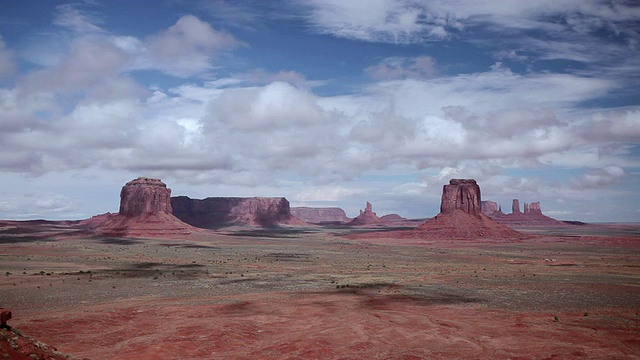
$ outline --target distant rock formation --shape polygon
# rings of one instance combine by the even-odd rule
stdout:
[[[512,204],[512,212],[513,214],[517,214],[521,213],[520,209],[519,200],[517,199],[513,199]]]
[[[523,212],[520,211],[519,199],[513,199],[512,206],[512,212],[509,214],[505,214],[500,211],[496,212],[491,212],[488,208],[483,210],[483,212],[497,222],[510,226],[551,226],[564,225],[565,223],[544,215],[541,210],[540,202],[524,203]]]
[[[494,213],[501,212],[501,208],[499,206],[496,202],[490,201],[486,200],[488,201],[481,201],[481,209],[482,213],[489,215]]]
[[[527,214],[542,214],[540,204],[540,202],[535,202],[528,204],[529,203],[524,203],[524,213]]]
[[[360,214],[355,218],[346,225],[353,226],[370,226],[381,225],[382,223],[380,219],[372,209],[372,204],[368,202],[366,204],[365,210],[360,210]]]
[[[388,224],[392,224],[393,223],[409,221],[409,219],[403,217],[397,214],[388,214],[380,217],[381,222]]]
[[[183,221],[194,226],[204,228],[213,228],[232,225],[251,226],[307,225],[309,225],[291,214],[289,202],[286,198],[280,197],[275,198],[261,197],[246,198],[238,197],[210,197],[203,199],[192,199],[186,196],[171,197],[171,204],[174,215]]]
[[[347,217],[345,211],[338,207],[319,208],[305,207],[291,207],[290,210],[292,215],[301,220],[309,223],[320,224],[343,224],[352,220],[351,218]]]
[[[170,198],[171,191],[161,180],[141,177],[129,182],[123,186],[121,192],[120,211],[117,215],[109,213],[95,216],[81,222],[94,232],[110,236],[143,237],[173,237],[201,231],[181,221],[173,215]]]
[[[429,219],[416,230],[422,233],[426,237],[454,239],[485,238],[520,238],[522,234],[504,225],[497,223],[481,212],[481,195],[480,188],[474,179],[451,179],[448,185],[444,185],[441,203],[441,212],[433,218]]]

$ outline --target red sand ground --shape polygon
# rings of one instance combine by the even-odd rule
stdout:
[[[259,296],[234,296],[232,303],[210,304],[221,299],[212,298],[198,299],[126,301],[87,307],[48,315],[47,320],[35,320],[21,326],[36,337],[57,345],[63,352],[94,359],[109,359],[118,353],[118,358],[135,359],[394,359],[463,358],[507,359],[549,358],[634,359],[640,346],[637,319],[631,312],[626,317],[627,326],[613,326],[606,319],[608,312],[597,311],[597,316],[584,316],[580,313],[561,313],[556,323],[553,314],[532,314],[481,308],[473,306],[434,304],[400,296],[363,292],[353,293],[263,294]]]
[[[597,229],[599,236],[573,236],[570,229],[549,235],[512,240],[498,239],[444,240],[436,238],[398,238],[390,231],[387,237],[360,234],[356,240],[312,228],[303,231],[239,229],[227,230],[229,234],[207,233],[176,240],[140,240],[69,235],[70,228],[60,230],[65,236],[56,237],[50,224],[43,228],[44,238],[38,236],[38,228],[20,229],[21,224],[2,227],[0,247],[0,305],[13,311],[11,326],[74,357],[96,359],[605,359],[640,359],[640,231],[636,228],[616,234],[610,229]]]

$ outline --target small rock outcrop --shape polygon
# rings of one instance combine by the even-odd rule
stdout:
[[[371,203],[367,201],[366,205],[365,210],[360,210],[360,214],[355,218],[346,225],[353,226],[371,226],[380,225],[382,222],[375,212],[373,212]]]
[[[175,237],[201,231],[183,222],[172,214],[172,208],[170,198],[171,191],[161,180],[141,177],[126,183],[120,193],[120,211],[117,215],[108,213],[95,216],[82,223],[95,232],[111,236],[142,237]]]
[[[338,207],[319,208],[305,207],[291,207],[290,210],[292,215],[301,220],[309,223],[318,224],[343,224],[353,220],[347,216],[344,210]]]
[[[192,199],[186,196],[171,197],[171,203],[174,215],[183,221],[194,226],[204,228],[212,228],[235,225],[246,226],[262,226],[266,227],[284,225],[308,225],[291,214],[289,201],[282,197],[269,198],[265,197],[244,198],[240,197],[210,197],[203,199]]]
[[[130,216],[144,214],[158,213],[162,212],[172,214],[171,201],[171,190],[159,179],[141,177],[127,183],[123,187],[120,194],[121,200],[119,214]]]
[[[56,348],[48,345],[36,340],[29,336],[25,335],[21,332],[11,328],[6,322],[12,318],[11,311],[1,308],[0,309],[0,354],[3,354],[3,359],[23,359],[27,360],[31,359],[48,360],[67,360],[71,356],[58,352]]]
[[[444,185],[441,203],[441,212],[433,218],[429,219],[419,227],[418,231],[423,232],[425,237],[459,239],[494,238],[514,238],[523,237],[520,233],[504,225],[497,223],[481,212],[481,194],[479,185],[472,179],[451,179],[448,185]]]

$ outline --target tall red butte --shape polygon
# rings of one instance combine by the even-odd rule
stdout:
[[[496,222],[481,212],[481,189],[474,179],[451,179],[448,184],[443,186],[443,192],[441,202],[440,213],[422,224],[416,231],[424,233],[425,237],[440,238],[460,238],[464,239],[471,238],[518,238],[524,235],[506,226]]]
[[[120,199],[121,197],[119,214],[123,215],[132,216],[141,214],[162,213],[172,213],[171,200],[171,190],[159,179],[140,177],[129,182],[121,188]]]
[[[124,184],[120,194],[120,210],[118,214],[105,214],[96,216],[87,221],[90,228],[98,233],[114,236],[141,237],[173,237],[202,231],[180,220],[172,214],[171,199],[171,190],[159,179],[141,177]]]

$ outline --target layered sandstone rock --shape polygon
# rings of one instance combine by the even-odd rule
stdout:
[[[524,212],[520,212],[519,199],[513,199],[512,213],[508,214],[501,213],[492,213],[488,214],[491,218],[500,223],[510,226],[555,226],[564,225],[564,223],[543,214],[541,209],[540,202],[524,203]]]
[[[512,204],[512,212],[513,214],[517,214],[521,213],[520,208],[519,200],[517,199],[513,199]]]
[[[514,238],[523,237],[520,233],[504,225],[497,223],[481,212],[481,190],[474,179],[451,179],[449,184],[444,186],[441,204],[441,212],[421,225],[418,229],[425,237],[458,239],[493,238]]]
[[[234,225],[257,226],[300,225],[308,225],[291,214],[289,202],[286,198],[280,197],[276,198],[258,197],[249,198],[235,197],[211,197],[203,199],[192,199],[186,196],[171,197],[171,203],[174,215],[183,221],[194,226],[205,228],[213,228]]]
[[[528,203],[524,203],[524,213],[527,214],[542,214],[540,204],[540,202],[533,202],[529,204]]]
[[[305,207],[291,207],[290,211],[292,215],[301,220],[309,223],[320,224],[325,224],[330,223],[341,224],[346,223],[352,220],[351,218],[347,217],[345,211],[338,207],[319,208]]]
[[[120,195],[120,211],[117,215],[108,213],[96,216],[82,222],[86,226],[95,232],[110,236],[131,237],[175,237],[201,231],[189,225],[172,215],[172,210],[170,198],[171,190],[160,180],[141,177],[129,182],[123,186]]]
[[[481,197],[480,188],[474,179],[451,179],[448,185],[443,185],[443,191],[440,210],[441,213],[451,213],[455,210],[459,210],[472,215],[476,215],[481,213]]]
[[[171,190],[159,179],[140,177],[127,183],[123,187],[120,194],[121,200],[119,214],[131,216],[140,214],[163,213],[172,213],[170,198],[171,198]]]
[[[500,211],[499,206],[496,202],[490,201],[486,200],[488,201],[481,201],[481,211],[485,214],[491,214]]]
[[[360,210],[360,214],[346,225],[352,226],[368,226],[381,225],[382,223],[380,219],[375,212],[373,212],[371,203],[367,202],[366,205],[365,210]]]

